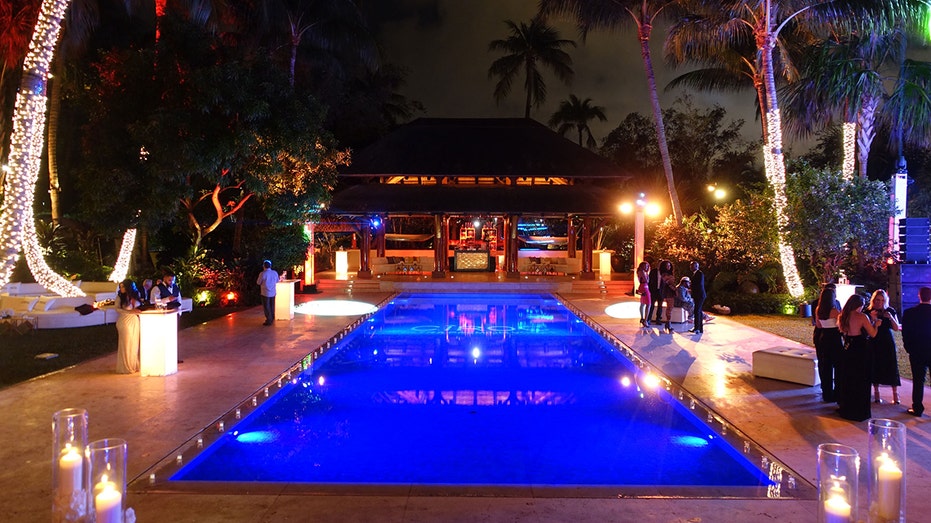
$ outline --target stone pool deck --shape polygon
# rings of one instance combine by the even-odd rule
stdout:
[[[128,476],[134,479],[347,325],[356,317],[315,317],[296,315],[293,321],[277,321],[273,327],[262,327],[262,308],[255,308],[181,331],[179,374],[163,378],[114,374],[115,356],[109,356],[0,390],[0,463],[0,514],[5,521],[42,522],[50,520],[51,458],[51,414],[60,408],[79,407],[89,410],[91,440],[107,437],[120,437],[129,441]],[[391,522],[526,522],[650,521],[671,522],[816,521],[815,500],[668,499],[612,499],[524,497],[421,496],[401,492],[391,496],[305,495],[283,487],[258,491],[189,493],[129,492],[128,503],[135,511],[139,522],[284,522],[288,521]],[[639,353],[810,482],[816,479],[815,448],[822,442],[838,442],[856,447],[864,457],[867,450],[867,422],[852,423],[835,416],[833,405],[820,402],[819,389],[751,376],[752,351],[798,344],[719,317],[699,337],[683,332],[661,335],[657,329],[640,329],[636,319],[615,319],[604,314],[606,306],[634,298],[596,292],[572,292],[561,296]],[[931,508],[931,419],[907,416],[906,405],[881,404],[873,407],[873,416],[900,420],[908,425],[907,506],[908,521],[924,521]],[[355,293],[353,299],[379,304],[388,293]],[[345,294],[298,295],[298,300],[345,299]],[[866,491],[861,472],[860,517],[866,521]],[[903,399],[910,398],[911,382],[904,381],[900,393]]]

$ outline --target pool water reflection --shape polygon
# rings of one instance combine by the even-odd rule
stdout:
[[[627,489],[635,495],[689,494],[723,496],[795,497],[784,485],[797,482],[772,460],[749,441],[740,442],[740,435],[712,422],[720,420],[639,362],[635,364],[551,295],[401,294],[364,322],[240,421],[223,425],[217,440],[171,473],[171,482],[283,482],[324,485],[391,485]]]

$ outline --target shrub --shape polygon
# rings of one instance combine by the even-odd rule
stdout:
[[[765,293],[749,294],[723,291],[725,292],[711,292],[705,302],[706,308],[710,310],[711,305],[718,304],[730,307],[732,314],[783,314],[786,305],[798,306],[799,301],[788,294],[777,294]]]

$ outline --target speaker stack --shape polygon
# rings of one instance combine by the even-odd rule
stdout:
[[[931,218],[901,218],[899,224],[900,256],[900,261],[904,263],[929,263],[931,256]]]
[[[899,220],[899,240],[900,244],[899,263],[890,266],[890,272],[889,291],[891,304],[900,312],[918,303],[918,289],[923,286],[931,286],[931,218],[904,218]]]

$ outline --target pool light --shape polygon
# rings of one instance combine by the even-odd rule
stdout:
[[[660,383],[659,377],[652,373],[648,373],[643,377],[642,384],[651,389],[654,389],[658,387]]]

